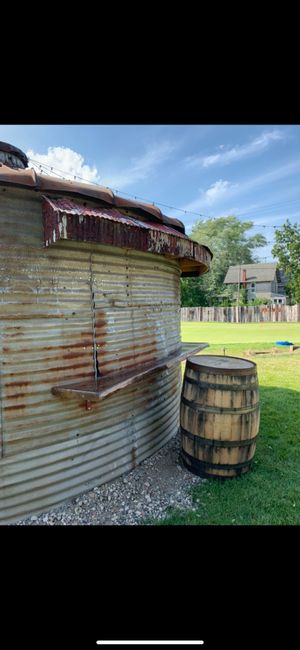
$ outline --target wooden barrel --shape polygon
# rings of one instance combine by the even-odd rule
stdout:
[[[248,471],[256,449],[256,438],[258,433],[260,413],[259,406],[259,393],[256,363],[236,357],[209,355],[188,357],[186,365],[181,400],[180,412],[183,462],[190,471],[200,476],[228,478],[243,474]]]

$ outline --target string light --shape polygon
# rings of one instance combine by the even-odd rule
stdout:
[[[140,200],[153,206],[158,205],[165,207],[171,210],[176,210],[181,212],[185,214],[191,214],[208,219],[216,219],[216,217],[212,217],[204,214],[195,212],[172,206],[159,202],[158,201],[154,202],[151,200],[141,197],[122,191],[122,195],[128,196],[133,198],[136,200]],[[40,163],[29,157],[29,161],[40,166],[46,167],[52,170],[55,175],[62,178],[66,178],[64,176],[60,176],[59,172],[73,176],[72,172],[67,172],[46,164],[47,163]],[[88,180],[78,175],[76,178],[81,180],[87,183],[95,185],[99,187],[104,187],[98,183],[94,181]],[[121,191],[116,188],[112,188],[106,187],[106,189],[110,189],[117,193]]]
[[[175,210],[185,214],[189,214],[209,220],[217,220],[221,217],[214,217],[200,213],[169,205],[156,201],[156,202],[122,191],[121,194],[144,202],[150,204],[164,207],[170,210]],[[74,175],[70,172],[66,172],[55,167],[49,165],[45,163],[41,163],[33,159],[29,158],[30,162],[39,167],[39,169],[48,175],[50,175],[46,168],[50,169],[54,175],[65,180],[68,180],[58,172],[72,176],[74,180],[78,179],[90,184],[96,185],[98,187],[104,187],[94,181],[88,180],[78,175]],[[285,205],[291,203],[296,203],[300,201],[300,199],[295,199],[295,200],[279,203],[270,204],[270,207],[264,206],[260,209],[238,213],[236,213],[236,217],[263,211],[267,209],[271,209],[277,205]],[[253,224],[251,228],[271,228],[275,230],[281,226],[271,225],[273,224]],[[105,187],[109,190],[113,190],[116,194],[120,193],[120,189]],[[275,242],[271,241],[270,244]]]

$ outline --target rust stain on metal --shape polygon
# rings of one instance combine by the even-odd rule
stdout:
[[[133,446],[131,450],[131,455],[132,463],[133,467],[136,467],[137,463],[137,459],[136,446]]]
[[[95,326],[100,329],[106,326],[107,324],[107,317],[105,312],[103,309],[97,308],[97,310],[94,306],[95,314]]]
[[[5,405],[1,408],[3,408],[3,411],[14,411],[25,410],[26,408],[26,404],[20,404],[22,405],[17,405],[9,406]]]
[[[123,215],[114,208],[109,209],[103,208],[88,208],[73,201],[43,197],[44,242],[47,247],[62,239],[75,241],[96,242],[117,247],[137,250],[190,260],[194,262],[195,270],[199,269],[201,273],[208,269],[211,256],[210,250],[191,240],[184,234],[167,225],[161,223],[145,222]]]
[[[6,394],[6,399],[10,400],[24,398],[24,397],[28,397],[28,393],[26,392],[14,392],[13,394],[9,394],[9,391],[7,395]]]
[[[78,352],[80,351],[76,352],[72,352],[64,353],[61,358],[66,359],[71,359],[82,358],[82,352]],[[92,353],[92,347],[91,349],[91,355]]]
[[[11,389],[12,387],[14,391],[17,388],[26,387],[31,385],[31,382],[27,381],[23,381],[19,382],[11,382],[9,385]]]
[[[92,338],[89,340],[85,340],[79,343],[72,344],[72,345],[68,344],[59,346],[54,345],[52,346],[43,346],[43,352],[53,352],[57,355],[59,355],[61,350],[62,351],[66,350],[70,351],[79,349],[81,350],[93,347],[92,346]],[[31,347],[24,348],[18,347],[17,352],[19,354],[26,354],[32,352],[33,348]],[[11,346],[3,346],[2,350],[7,353],[11,352],[12,353],[16,353],[16,347],[15,349],[14,344]],[[51,357],[44,357],[44,360],[51,359]]]

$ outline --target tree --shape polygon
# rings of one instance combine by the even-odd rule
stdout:
[[[247,289],[244,287],[243,286],[240,290],[239,305],[242,306],[246,306],[248,303],[247,293]]]
[[[200,278],[181,278],[181,305],[186,307],[197,306],[208,306],[207,296],[201,282],[199,282]]]
[[[300,303],[300,224],[291,224],[288,219],[287,219],[283,226],[275,229],[275,244],[272,249],[272,255],[278,259],[279,270],[281,269],[288,279],[286,290],[292,304],[295,303]]]
[[[250,306],[267,305],[272,304],[272,300],[270,299],[264,298],[266,299],[257,298],[257,297],[248,302],[248,303]]]
[[[208,219],[204,221],[197,220],[192,228],[191,237],[192,239],[210,248],[213,254],[213,258],[210,272],[197,279],[200,294],[205,301],[197,304],[202,305],[207,304],[212,305],[219,301],[220,298],[228,299],[228,288],[222,284],[226,274],[230,265],[255,263],[257,259],[254,254],[255,249],[267,244],[265,237],[260,234],[256,234],[250,237],[246,235],[247,231],[251,229],[253,225],[252,221],[243,222],[234,216],[227,216],[214,219]],[[183,300],[193,300],[193,295],[191,279],[185,279],[184,297],[182,300],[183,306],[193,306],[183,302]],[[196,307],[196,302],[192,304]]]

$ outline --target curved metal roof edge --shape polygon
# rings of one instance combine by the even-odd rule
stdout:
[[[0,186],[6,185],[28,189],[41,192],[60,193],[99,201],[109,207],[114,207],[124,210],[129,210],[147,217],[151,216],[150,223],[154,219],[163,224],[177,230],[185,235],[185,226],[180,220],[164,215],[158,207],[145,203],[139,202],[116,195],[110,188],[60,179],[53,176],[44,176],[35,172],[33,168],[17,169],[13,169],[0,162]],[[194,246],[207,250],[212,260],[213,255],[209,247],[192,240],[186,235],[189,240],[193,242]]]
[[[206,245],[200,243],[200,242],[193,240],[191,240],[195,245],[200,246],[208,252],[211,257],[211,261],[212,260],[214,256],[210,248]]]
[[[164,215],[157,206],[132,200],[121,196],[115,195],[111,189],[103,186],[96,186],[91,184],[65,180],[57,178],[53,176],[44,176],[35,172],[33,168],[18,169],[14,169],[0,163],[0,185],[10,185],[45,192],[61,192],[78,196],[99,200],[107,205],[114,206],[124,209],[128,209],[139,212],[145,213],[165,224],[174,227],[185,234],[185,229],[184,225],[180,220]]]

